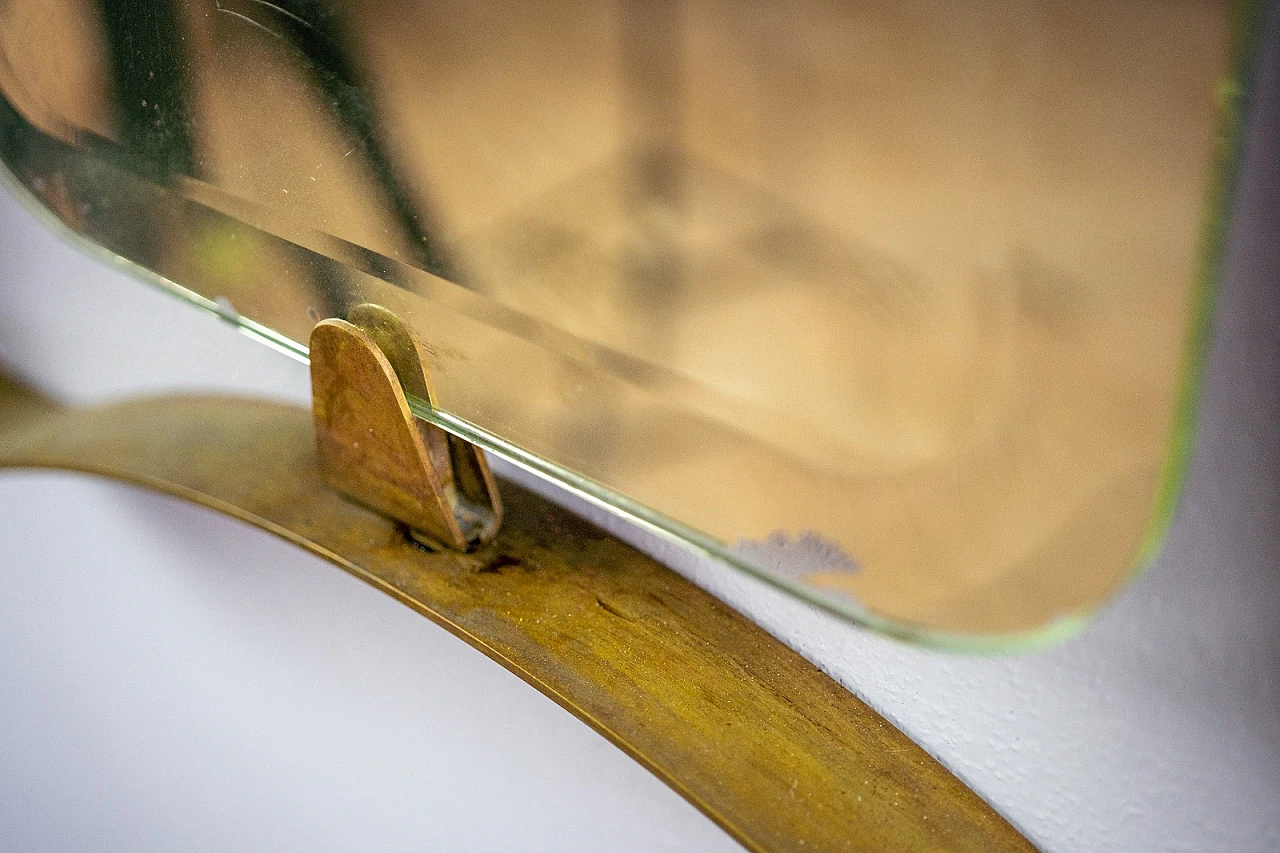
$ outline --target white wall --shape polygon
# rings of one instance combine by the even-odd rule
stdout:
[[[322,563],[252,530],[168,499],[63,475],[6,474],[0,485],[0,846],[15,849],[344,849],[707,850],[733,847],[725,836],[583,726],[458,641]],[[1188,491],[1161,559],[1080,636],[1048,651],[1009,657],[964,657],[912,649],[841,622],[718,565],[702,562],[613,519],[597,519],[729,601],[831,673],[945,762],[1047,851],[1280,851],[1280,138],[1280,69],[1274,19],[1228,271],[1219,306],[1198,448]],[[79,256],[42,232],[8,196],[0,200],[0,362],[64,396],[83,402],[157,390],[222,388],[307,400],[306,369],[169,299]]]

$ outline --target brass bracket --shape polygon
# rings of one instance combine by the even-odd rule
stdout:
[[[309,337],[316,455],[324,482],[336,491],[384,515],[407,525],[414,539],[429,547],[468,551],[493,539],[501,524],[503,510],[496,484],[481,449],[411,414],[406,392],[435,406],[435,395],[424,367],[421,344],[412,329],[395,314],[377,305],[361,304],[349,311],[349,321],[330,319],[317,324]]]

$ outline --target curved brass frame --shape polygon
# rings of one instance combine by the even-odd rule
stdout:
[[[767,633],[682,577],[621,542],[511,483],[502,483],[507,519],[495,541],[472,553],[431,553],[409,541],[403,526],[342,498],[323,484],[315,463],[310,412],[268,402],[209,397],[150,400],[82,410],[64,409],[0,377],[0,467],[59,468],[115,478],[194,501],[259,526],[316,553],[435,621],[527,681],[626,751],[752,851],[905,850],[1026,851],[1032,846],[966,786],[875,712]]]

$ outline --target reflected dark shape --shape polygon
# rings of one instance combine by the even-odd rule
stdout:
[[[120,142],[128,152],[128,162],[150,180],[164,184],[179,174],[201,179],[188,95],[190,58],[185,53],[184,25],[177,0],[99,0],[120,118]],[[341,15],[331,4],[315,0],[286,0],[276,3],[259,0],[230,0],[213,4],[217,12],[233,16],[289,44],[299,55],[319,94],[367,167],[413,247],[415,266],[456,281],[456,271],[433,240],[381,140],[370,89],[348,56]],[[346,306],[344,283],[333,269],[317,268],[315,285],[322,315],[342,315]],[[235,7],[254,6],[256,15],[271,15],[270,26]]]
[[[281,0],[277,3],[264,0],[248,0],[274,16],[274,31],[305,57],[304,68],[309,71],[324,102],[331,107],[349,139],[359,152],[388,201],[414,248],[413,263],[424,270],[459,283],[456,270],[443,251],[433,240],[428,217],[418,210],[412,192],[400,176],[392,158],[381,141],[386,134],[378,123],[372,87],[361,76],[359,67],[350,57],[350,40],[343,26],[343,15],[336,4],[322,0]]]
[[[182,29],[175,5],[169,0],[99,0],[120,118],[120,141],[130,152],[132,159],[150,180],[165,184],[173,174],[198,177],[187,92],[189,59],[184,53]]]

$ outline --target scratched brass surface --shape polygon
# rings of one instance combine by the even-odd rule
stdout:
[[[996,644],[1046,641],[1078,625],[1150,554],[1174,502],[1186,451],[1207,296],[1225,204],[1231,131],[1242,97],[1231,77],[1230,3],[1111,0],[731,3],[726,0],[572,0],[430,3],[420,0],[6,0],[0,8],[0,154],[20,183],[72,230],[167,280],[174,289],[301,357],[314,323],[373,301],[408,319],[426,342],[439,400],[414,411],[707,552],[843,614],[918,640]]]
[[[688,581],[610,536],[510,483],[502,483],[508,518],[496,541],[472,553],[430,553],[408,541],[403,527],[341,497],[323,484],[314,463],[310,412],[277,404],[222,398],[181,398],[126,403],[81,411],[59,409],[0,378],[0,467],[62,468],[113,477],[192,500],[257,525],[320,555],[427,616],[520,676],[621,747],[749,848],[760,851],[1028,851],[1032,847],[961,782],[869,708],[776,640]]]
[[[331,487],[408,526],[415,539],[428,546],[467,550],[492,540],[502,522],[502,501],[482,450],[412,416],[403,388],[419,388],[426,399],[431,395],[414,333],[400,319],[376,306],[362,305],[352,310],[353,323],[335,319],[319,322],[310,337],[310,348],[316,457],[323,478]]]

